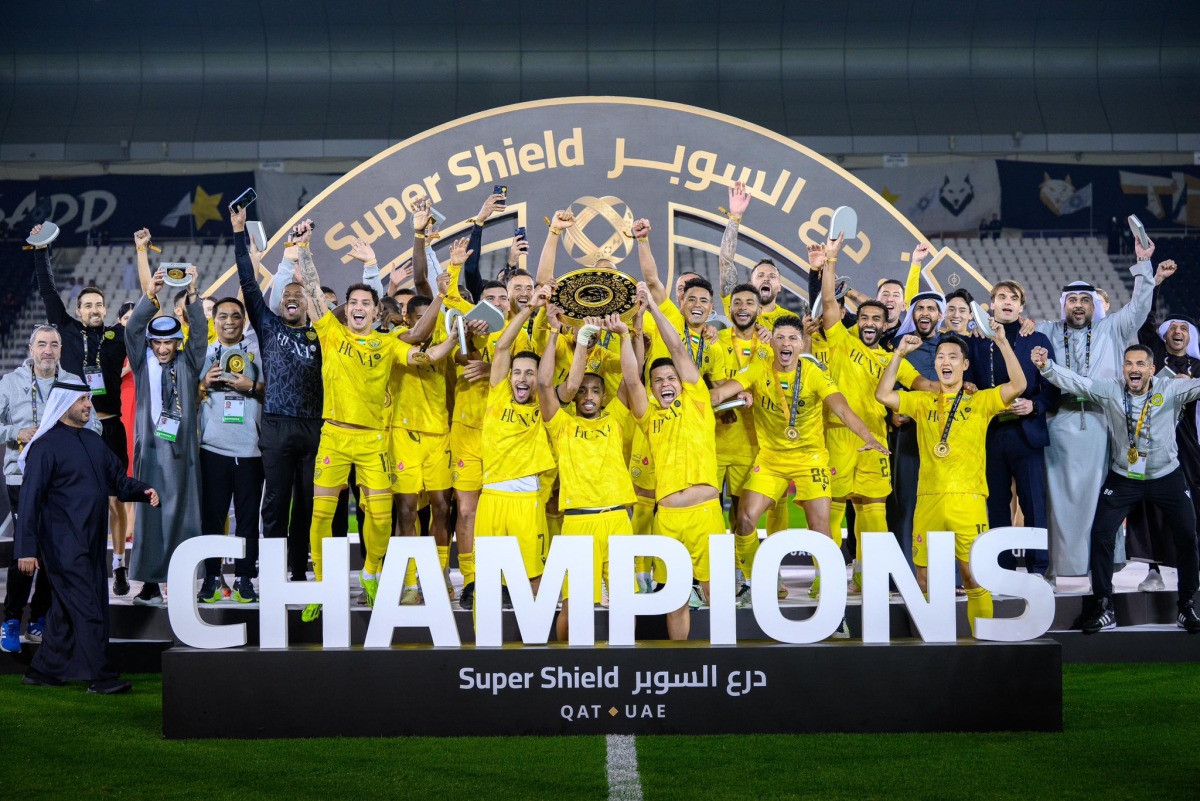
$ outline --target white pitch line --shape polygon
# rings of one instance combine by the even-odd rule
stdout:
[[[631,735],[606,735],[607,753],[606,767],[610,801],[642,801],[643,795],[637,761],[636,738]]]

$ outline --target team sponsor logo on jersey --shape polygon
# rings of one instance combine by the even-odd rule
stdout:
[[[115,332],[111,330],[107,330],[104,335],[104,339],[111,340],[115,338]]]
[[[305,332],[305,336],[311,341],[315,341],[317,339],[317,335],[315,331],[309,330]]]
[[[1162,406],[1163,402],[1163,398],[1161,394],[1155,393],[1151,399],[1151,403],[1155,406]]]

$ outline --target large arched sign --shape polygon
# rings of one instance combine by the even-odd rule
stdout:
[[[536,101],[493,109],[450,122],[390,147],[336,181],[311,201],[271,238],[269,249],[277,252],[288,227],[304,218],[313,217],[319,230],[311,248],[324,283],[339,287],[358,279],[359,269],[347,254],[354,238],[371,241],[385,274],[408,257],[414,242],[409,209],[414,200],[426,195],[447,219],[440,248],[462,230],[496,184],[509,188],[506,213],[489,219],[484,250],[507,249],[517,226],[528,227],[532,268],[546,233],[542,220],[559,208],[572,207],[581,221],[563,237],[557,270],[561,273],[604,255],[625,271],[638,274],[628,229],[633,219],[646,216],[652,223],[654,255],[669,282],[679,248],[718,253],[728,186],[741,179],[749,186],[753,199],[741,229],[737,262],[748,269],[761,257],[772,257],[783,269],[785,287],[806,297],[806,245],[824,239],[833,209],[844,204],[857,210],[860,234],[845,246],[840,268],[860,290],[871,294],[878,280],[906,273],[910,252],[925,237],[885,199],[832,161],[777,133],[725,115],[686,105],[620,97],[578,97]],[[214,288],[233,278],[232,270],[219,278]]]

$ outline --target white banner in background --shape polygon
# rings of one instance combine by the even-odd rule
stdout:
[[[855,175],[882,196],[927,235],[943,232],[977,231],[981,220],[991,221],[993,214],[999,214],[1001,206],[1000,182],[994,160],[980,159],[971,161],[932,165],[918,165],[899,168],[885,168],[854,171]]]

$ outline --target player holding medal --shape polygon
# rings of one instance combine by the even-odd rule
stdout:
[[[976,617],[993,617],[992,595],[976,583],[969,567],[970,550],[976,538],[988,529],[985,444],[989,421],[1006,409],[1026,388],[1026,377],[1001,325],[992,324],[992,338],[1004,358],[1010,381],[996,387],[967,395],[962,378],[969,364],[967,342],[954,335],[947,335],[938,345],[934,362],[941,391],[898,392],[895,388],[902,359],[921,345],[921,339],[913,334],[902,337],[877,386],[875,397],[883,405],[915,420],[920,454],[920,472],[913,526],[913,559],[920,587],[927,592],[927,532],[948,530],[955,532],[955,552],[968,598],[967,611],[973,633]]]

